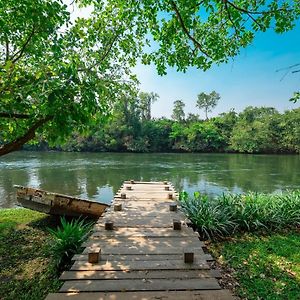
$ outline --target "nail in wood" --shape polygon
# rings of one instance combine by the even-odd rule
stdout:
[[[168,194],[168,199],[173,199],[173,194],[171,193]]]
[[[136,183],[135,182],[135,181],[131,179],[130,182],[132,184]]]
[[[169,186],[165,186],[164,188],[167,192],[168,190],[169,192],[170,188]]]
[[[125,193],[121,193],[121,199],[126,199],[126,194]]]
[[[132,190],[132,187],[130,186],[126,186],[126,190]]]

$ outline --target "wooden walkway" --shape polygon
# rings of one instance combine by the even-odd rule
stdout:
[[[160,299],[164,300],[205,299],[217,299],[230,300],[235,298],[226,290],[222,290],[216,279],[219,275],[214,270],[210,270],[208,263],[211,259],[210,255],[205,254],[202,248],[203,244],[191,228],[187,227],[185,216],[176,205],[177,194],[172,185],[166,182],[137,182],[129,181],[124,183],[115,197],[112,205],[95,225],[93,233],[87,242],[83,244],[85,248],[82,254],[74,256],[74,263],[70,270],[63,273],[61,277],[64,283],[58,293],[49,294],[45,300],[59,300],[63,299],[78,300],[137,300]]]

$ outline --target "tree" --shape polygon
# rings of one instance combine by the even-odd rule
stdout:
[[[159,96],[158,94],[152,92],[150,93],[144,92],[140,92],[139,94],[139,98],[141,113],[142,120],[150,120],[151,118],[151,104],[158,100]]]
[[[91,124],[105,120],[109,113],[113,102],[122,98],[123,94],[134,93],[135,78],[130,75],[130,65],[138,53],[138,42],[127,31],[128,24],[110,18],[110,13],[106,8],[95,10],[89,19],[77,19],[74,24],[70,24],[70,17],[65,6],[58,0],[51,1],[45,0],[0,0],[0,133],[0,156],[18,149],[24,144],[34,138],[37,133],[51,142],[61,142],[75,129],[79,132],[84,131]]]
[[[58,0],[0,0],[0,140],[1,144],[0,155],[19,149],[25,143],[34,138],[37,133],[53,143],[63,141],[73,130],[82,131],[90,124],[106,118],[114,101],[130,90],[135,81],[130,72],[130,67],[134,66],[139,57],[144,64],[154,63],[159,74],[166,74],[167,66],[176,67],[178,71],[186,71],[190,65],[206,71],[214,63],[219,64],[238,54],[241,47],[249,45],[258,31],[265,31],[272,26],[278,34],[292,29],[300,13],[300,4],[298,0],[290,1],[264,0],[258,1],[230,0],[209,0],[196,2],[192,0],[146,0],[142,1],[126,0],[75,0],[79,5],[93,7],[93,12],[89,18],[80,18],[72,25],[65,5]]]
[[[213,91],[209,94],[206,94],[202,92],[203,93],[198,94],[197,98],[197,102],[196,106],[200,109],[204,109],[206,118],[206,121],[208,118],[207,113],[212,111],[213,108],[216,107],[217,104],[220,99],[220,95],[217,92]]]
[[[155,63],[159,74],[166,74],[166,69],[168,65],[176,68],[180,71],[186,71],[189,66],[194,66],[200,69],[207,70],[214,63],[222,63],[237,55],[242,47],[248,46],[254,39],[256,32],[263,31],[272,28],[278,33],[282,33],[293,28],[300,13],[300,0],[281,1],[273,0],[248,1],[242,0],[207,0],[203,1],[185,0],[145,0],[141,1],[127,0],[84,0],[99,6],[107,3],[119,17],[130,20],[131,26],[139,36],[143,37],[145,50],[142,59],[145,64]]]
[[[183,101],[181,100],[177,100],[175,101],[174,102],[174,106],[172,116],[171,116],[175,121],[182,122],[185,120],[185,116],[184,109],[185,105]]]

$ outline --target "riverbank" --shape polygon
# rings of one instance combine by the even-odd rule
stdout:
[[[44,214],[25,209],[0,209],[0,278],[1,284],[0,295],[0,299],[5,300],[37,300],[44,299],[49,292],[54,292],[58,290],[61,284],[58,279],[59,275],[56,270],[55,263],[50,254],[50,246],[52,239],[51,235],[48,233],[47,228],[56,228],[58,222],[57,218],[48,216]]]
[[[263,234],[245,234],[225,239],[207,243],[208,248],[215,258],[217,265],[223,269],[221,283],[224,287],[232,289],[234,293],[243,299],[297,299],[300,288],[300,229],[295,229],[275,233]],[[25,209],[1,209],[0,214],[0,279],[1,283],[0,300],[37,300],[44,299],[49,292],[56,292],[60,287],[59,275],[56,270],[54,261],[50,254],[51,235],[47,232],[47,227],[56,228],[59,219]]]

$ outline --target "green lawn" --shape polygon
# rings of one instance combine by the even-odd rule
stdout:
[[[53,227],[57,225],[57,219],[40,213],[25,209],[0,209],[0,281],[1,285],[0,292],[0,299],[25,300],[31,300],[44,299],[48,292],[57,291],[61,284],[58,279],[58,275],[49,253],[49,246],[51,237],[45,228],[49,227]]]
[[[265,236],[249,234],[234,238],[230,238],[223,242],[212,242],[209,247],[221,265],[233,270],[233,276],[238,281],[239,285],[236,292],[241,298],[254,299],[268,299],[272,300],[281,299],[300,299],[300,232],[292,231],[294,232],[275,233]]]

